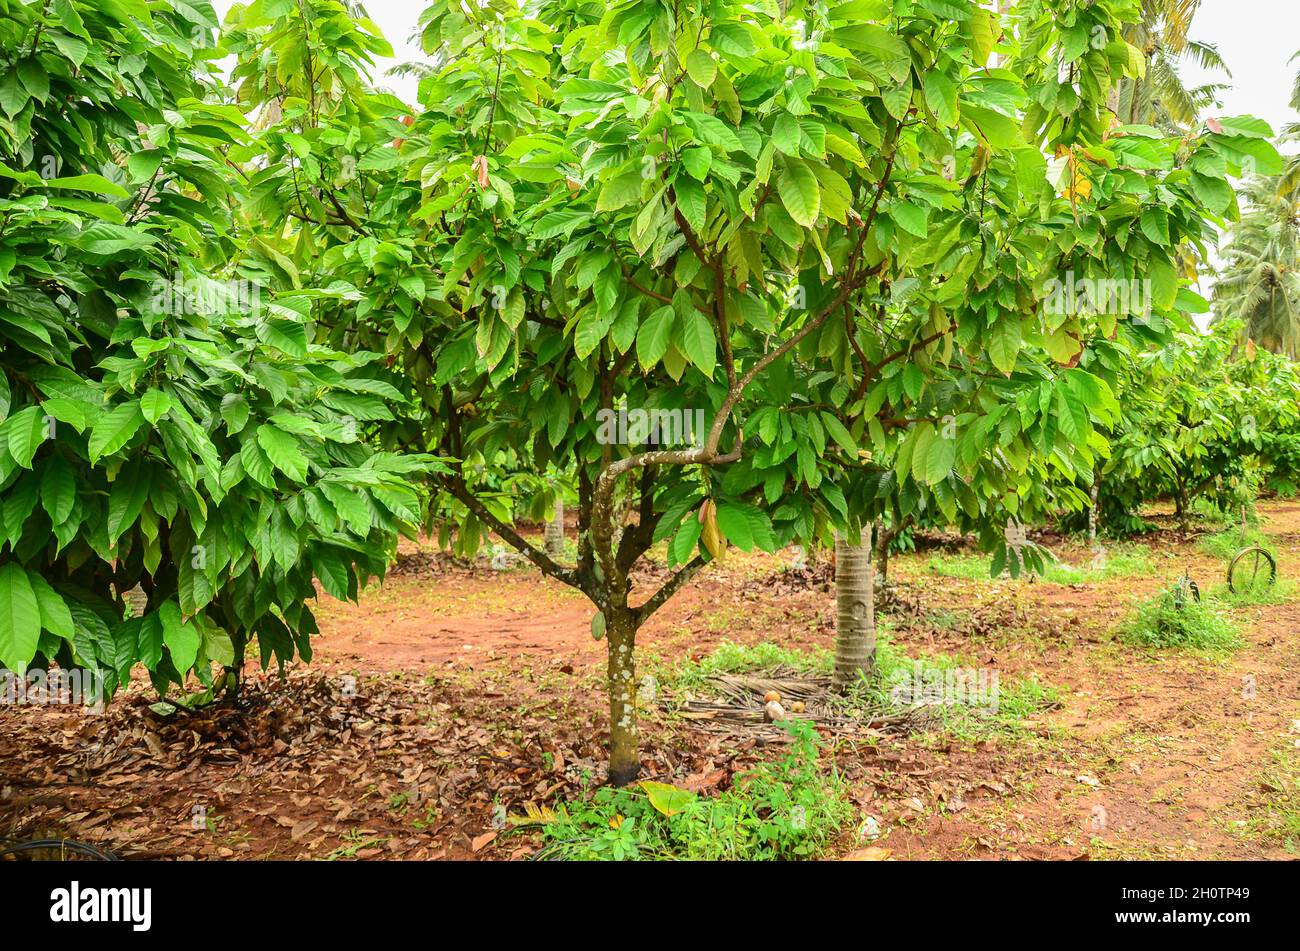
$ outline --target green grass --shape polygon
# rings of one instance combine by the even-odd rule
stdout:
[[[1248,528],[1244,536],[1239,527],[1232,527],[1219,532],[1200,536],[1197,540],[1197,547],[1207,554],[1226,561],[1242,548],[1254,546],[1260,547],[1276,555],[1276,550],[1272,539],[1257,528]]]
[[[983,555],[935,555],[928,557],[925,566],[925,571],[942,576],[970,580],[991,580],[991,558]]]
[[[1049,562],[1042,579],[1052,583],[1063,584],[1093,582],[1113,578],[1147,576],[1155,572],[1156,567],[1152,561],[1150,553],[1145,547],[1134,545],[1125,545],[1106,550],[1104,560],[1095,559],[1075,567],[1062,562]]]
[[[583,860],[772,860],[816,858],[855,814],[844,783],[832,764],[828,770],[819,765],[823,747],[814,728],[804,721],[786,721],[782,724],[794,738],[788,753],[780,760],[758,764],[753,771],[737,777],[733,787],[714,796],[703,796],[663,784],[643,783],[628,788],[601,788],[557,809],[554,818],[543,827],[544,847],[535,857]]]
[[[1235,821],[1231,827],[1243,836],[1276,842],[1289,852],[1300,853],[1300,756],[1292,749],[1283,748],[1272,753],[1273,762],[1265,771],[1258,785],[1259,792],[1252,796],[1251,814],[1248,819]]]
[[[1106,550],[1104,564],[1089,560],[1076,567],[1060,561],[1047,561],[1041,580],[1056,584],[1089,583],[1112,578],[1151,575],[1156,569],[1148,550],[1140,545],[1123,545]],[[991,558],[981,555],[931,555],[926,564],[926,571],[940,576],[975,580],[990,580]]]
[[[1262,580],[1255,588],[1239,589],[1236,593],[1229,591],[1226,583],[1217,585],[1209,592],[1214,599],[1234,608],[1255,606],[1278,605],[1288,603],[1294,595],[1295,583],[1289,579],[1279,578],[1271,585],[1265,585]]]
[[[1059,691],[1032,678],[1005,679],[992,671],[975,669],[975,665],[962,658],[941,654],[926,654],[914,659],[893,642],[887,621],[878,618],[875,668],[871,677],[848,692],[840,702],[845,714],[884,712],[922,702],[933,708],[939,728],[959,738],[978,739],[995,735],[1014,736],[1022,731],[1026,719],[1059,701]],[[766,642],[755,645],[742,645],[724,641],[710,654],[698,660],[686,660],[660,669],[656,676],[671,690],[691,691],[701,689],[711,676],[761,671],[780,664],[810,676],[829,676],[833,670],[833,653],[828,649],[801,650]]]
[[[656,674],[659,680],[681,689],[697,689],[711,677],[722,674],[747,672],[779,666],[789,666],[801,674],[816,676],[829,676],[833,669],[833,653],[826,649],[801,650],[768,642],[746,645],[724,640],[709,654],[698,660],[685,659],[671,665],[658,664]]]
[[[1196,601],[1187,596],[1179,606],[1173,587],[1134,605],[1117,630],[1120,640],[1134,646],[1189,650],[1211,653],[1223,653],[1238,649],[1243,643],[1234,622],[1209,601]]]

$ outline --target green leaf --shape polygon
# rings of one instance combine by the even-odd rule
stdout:
[[[707,376],[711,378],[716,362],[716,338],[709,320],[697,310],[693,309],[684,316],[681,337],[681,348],[689,360]]]
[[[156,237],[143,231],[105,221],[98,221],[85,228],[78,237],[77,242],[86,252],[99,255],[112,255],[125,251],[139,251],[156,243]]]
[[[313,550],[312,562],[315,573],[327,593],[338,600],[347,601],[350,595],[348,566],[335,549],[322,546]]]
[[[785,155],[792,157],[798,157],[800,153],[800,144],[802,140],[802,133],[797,119],[788,113],[783,112],[777,115],[773,128],[772,142],[776,149]]]
[[[637,359],[643,369],[648,370],[655,366],[664,356],[670,340],[676,312],[671,306],[665,305],[653,313],[641,323],[636,336]]]
[[[148,423],[153,425],[170,410],[172,403],[171,396],[161,390],[150,388],[141,399],[140,404],[141,411]]]
[[[674,184],[674,189],[677,205],[683,216],[694,231],[698,233],[704,230],[707,220],[707,204],[703,184],[691,178],[679,177]]]
[[[717,64],[707,51],[700,49],[695,49],[687,55],[685,63],[688,74],[693,82],[702,89],[707,89],[712,85],[717,74]]]
[[[28,578],[36,598],[43,628],[55,636],[71,642],[75,633],[72,615],[67,603],[61,595],[57,592],[38,574],[29,573]]]
[[[716,509],[716,518],[718,526],[729,541],[743,551],[751,551],[754,546],[754,538],[749,519],[746,513],[741,508],[724,502]]]
[[[644,180],[639,170],[634,169],[614,176],[603,184],[597,200],[597,211],[607,211],[616,210],[639,200]]]
[[[712,164],[713,152],[708,146],[696,146],[683,150],[681,157],[682,164],[690,175],[701,182],[707,178]]]
[[[305,480],[307,468],[307,460],[300,449],[298,441],[294,436],[281,430],[270,424],[262,424],[257,431],[257,441],[275,467],[291,479],[300,483]]]
[[[241,444],[239,455],[241,464],[245,472],[255,481],[268,488],[275,489],[276,485],[272,469],[272,465],[267,455],[255,439],[248,439]]]
[[[654,809],[666,816],[673,816],[683,811],[696,799],[696,793],[668,784],[650,781],[641,781],[639,784],[646,793],[649,800]]]
[[[826,411],[821,411],[820,417],[827,432],[836,443],[849,454],[851,458],[858,459],[859,448],[851,435],[836,416]]]
[[[890,217],[905,231],[915,236],[923,238],[928,235],[928,209],[904,200],[896,200],[890,205],[889,210]]]
[[[37,599],[26,571],[16,562],[10,561],[0,566],[0,664],[11,671],[23,671],[35,655],[41,628],[41,617]]]
[[[193,667],[198,651],[201,639],[198,631],[192,622],[183,621],[180,608],[175,600],[168,600],[161,607],[158,612],[162,628],[162,638],[169,651],[173,665],[182,676]]]
[[[988,333],[987,340],[988,351],[993,364],[1003,373],[1009,375],[1014,368],[1022,345],[1022,338],[1019,323],[1013,318],[1004,318],[997,321]]]
[[[24,468],[31,468],[36,451],[46,437],[46,426],[42,412],[38,407],[30,406],[13,415],[6,423],[8,448],[10,454],[18,465]]]
[[[123,469],[118,479],[114,480],[109,499],[106,529],[110,543],[115,543],[120,537],[139,517],[149,492],[149,479],[140,471],[143,467],[133,462]]]
[[[926,483],[933,485],[946,479],[951,472],[956,456],[957,440],[945,438],[936,430],[925,455],[925,470],[924,475]]]
[[[230,435],[234,435],[242,431],[249,418],[249,407],[247,401],[242,395],[234,393],[228,393],[223,396],[220,407],[220,413]]]
[[[1016,121],[995,111],[966,102],[962,106],[960,123],[994,150],[1008,150],[1024,144]]]
[[[803,161],[795,159],[787,159],[777,181],[778,193],[785,208],[795,222],[806,228],[811,228],[816,221],[820,211],[820,189],[816,175]]]
[[[88,449],[92,465],[104,456],[113,454],[125,446],[146,421],[138,401],[134,400],[120,405],[100,416],[92,428],[88,443]]]
[[[1142,212],[1140,222],[1141,230],[1148,239],[1162,246],[1168,247],[1170,243],[1169,221],[1167,212],[1162,208],[1149,208]]]
[[[959,109],[957,89],[951,78],[945,73],[935,68],[926,72],[923,78],[924,93],[927,105],[943,125],[951,127],[957,123]]]
[[[81,190],[123,199],[130,197],[130,193],[124,188],[101,175],[90,173],[73,176],[48,179],[44,181],[44,186],[48,188],[71,190]]]
[[[897,35],[882,27],[868,23],[860,23],[835,29],[830,35],[831,41],[848,49],[866,54],[864,64],[878,76],[885,75],[900,83],[908,77],[912,63],[910,51],[905,43]]]
[[[71,513],[75,505],[76,499],[75,475],[70,464],[60,456],[51,457],[42,470],[41,483],[41,501],[54,526],[61,525]]]

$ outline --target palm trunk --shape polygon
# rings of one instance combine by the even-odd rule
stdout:
[[[860,544],[852,546],[840,533],[836,535],[837,631],[833,687],[841,692],[873,671],[875,642],[873,555],[872,530],[868,527]]]
[[[564,539],[564,504],[562,495],[557,491],[554,508],[554,519],[546,524],[544,530],[544,549],[549,556],[556,557],[563,553]]]
[[[636,627],[630,610],[615,608],[607,618],[608,656],[607,672],[610,714],[609,783],[618,786],[626,785],[636,779],[640,769],[637,724],[634,647]]]

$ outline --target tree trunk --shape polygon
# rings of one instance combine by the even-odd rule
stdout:
[[[608,656],[607,679],[610,714],[609,782],[616,786],[626,785],[635,780],[640,770],[637,723],[634,644],[636,630],[631,611],[615,608],[607,618]]]
[[[1094,476],[1094,480],[1090,490],[1090,507],[1088,517],[1088,535],[1090,544],[1095,544],[1097,539],[1098,513],[1099,489],[1099,476]]]
[[[837,632],[833,686],[842,692],[873,670],[876,637],[874,613],[873,542],[872,529],[864,528],[864,537],[859,545],[851,545],[840,533],[836,535]]]
[[[544,549],[547,554],[553,557],[558,557],[563,553],[564,539],[564,504],[562,495],[557,491],[554,508],[554,517],[552,521],[546,523],[544,530]]]
[[[873,588],[877,583],[883,588],[888,582],[888,570],[890,558],[890,547],[894,538],[899,530],[888,530],[873,526],[873,531],[875,547],[876,568],[873,579]]]

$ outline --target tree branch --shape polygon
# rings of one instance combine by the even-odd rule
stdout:
[[[703,555],[698,555],[681,568],[646,601],[634,610],[637,625],[644,622],[702,569],[706,563]]]
[[[561,566],[542,551],[531,544],[512,527],[498,518],[477,498],[471,493],[461,479],[454,477],[441,477],[437,480],[456,498],[468,507],[476,516],[525,557],[546,574],[587,593],[577,570]]]

